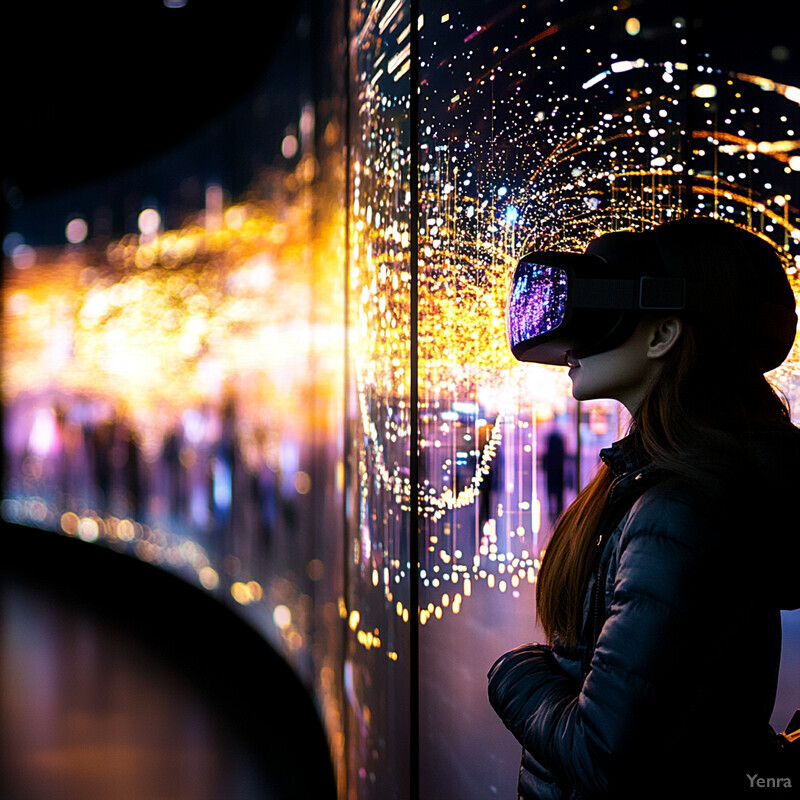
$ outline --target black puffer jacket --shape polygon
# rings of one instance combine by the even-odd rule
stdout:
[[[597,569],[585,595],[583,628],[579,649],[568,652],[560,645],[524,644],[500,658],[489,672],[489,698],[497,713],[524,748],[519,787],[522,798],[654,798],[755,796],[751,777],[790,777],[785,759],[776,762],[769,722],[775,697],[781,645],[780,609],[800,608],[800,529],[791,509],[800,468],[800,433],[760,434],[748,472],[709,492],[660,472],[637,456],[629,438],[600,453],[616,476],[599,532]]]

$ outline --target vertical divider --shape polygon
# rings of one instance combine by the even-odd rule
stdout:
[[[409,617],[410,635],[410,787],[412,797],[419,797],[420,696],[419,665],[419,477],[418,420],[419,416],[418,313],[418,264],[419,165],[418,148],[419,97],[419,0],[410,0],[411,19],[409,125],[410,137],[409,148],[410,234],[409,241],[410,275],[410,410],[409,451],[410,476],[409,521],[410,601]]]
[[[342,574],[342,599],[350,596],[350,578],[348,555],[350,546],[349,533],[349,495],[351,483],[354,479],[352,467],[352,449],[350,425],[351,406],[350,383],[352,379],[350,361],[350,267],[350,215],[352,206],[351,187],[351,115],[352,111],[351,38],[350,20],[351,0],[341,0],[345,4],[341,33],[344,39],[345,82],[344,87],[344,200],[345,212],[344,217],[343,290],[344,294],[343,311],[344,344],[343,349],[343,399],[342,452],[343,482],[341,562]],[[338,673],[340,696],[343,700],[341,729],[343,740],[342,747],[343,757],[341,765],[342,774],[337,776],[337,787],[339,800],[348,797],[350,791],[348,761],[349,756],[348,729],[344,704],[347,690],[343,663]],[[343,662],[347,658],[347,635],[346,620],[340,618],[340,644]]]

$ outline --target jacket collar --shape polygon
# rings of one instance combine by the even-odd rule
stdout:
[[[641,468],[649,463],[649,459],[640,446],[633,433],[605,448],[600,450],[599,457],[611,470],[615,477],[622,477],[633,471]]]
[[[609,491],[608,500],[612,504],[628,495],[629,491],[634,490],[640,492],[650,485],[651,481],[658,478],[660,471],[643,450],[635,436],[631,434],[601,450],[599,455],[601,459],[610,469],[616,478]]]

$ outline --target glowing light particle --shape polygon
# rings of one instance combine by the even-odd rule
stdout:
[[[98,540],[100,532],[98,521],[90,517],[81,519],[78,530],[78,537],[84,541],[89,542],[94,542]]]
[[[211,566],[204,566],[198,573],[198,577],[203,588],[210,591],[216,589],[219,584],[219,575]]]
[[[294,488],[297,493],[303,495],[308,494],[311,488],[311,477],[304,471],[299,471],[295,474],[294,481]]]
[[[610,71],[604,71],[594,76],[582,84],[582,89],[588,89],[602,81],[605,78],[610,75]]]
[[[11,254],[11,259],[15,268],[19,270],[25,270],[31,268],[36,262],[36,250],[28,244],[22,243],[14,247]]]
[[[247,588],[249,592],[250,596],[252,602],[256,602],[260,601],[263,597],[263,589],[258,581],[253,580],[247,583]]]
[[[125,542],[133,542],[136,536],[136,529],[133,522],[127,519],[122,519],[117,526],[117,538]]]
[[[299,148],[298,138],[292,134],[288,134],[283,139],[281,143],[281,153],[285,159],[292,159],[297,153]]]
[[[82,242],[87,238],[88,232],[88,226],[85,220],[81,218],[74,218],[67,223],[65,230],[65,236],[68,242],[72,244],[78,244]]]
[[[153,236],[158,233],[161,223],[161,217],[158,211],[152,208],[146,208],[141,211],[138,218],[138,225],[140,232],[143,236]]]
[[[280,604],[273,609],[273,620],[277,627],[283,630],[291,626],[292,618],[291,610],[286,605]]]
[[[67,534],[73,536],[77,534],[80,523],[80,518],[73,512],[65,512],[61,517],[61,529]]]
[[[692,92],[693,96],[704,99],[716,97],[717,93],[717,89],[715,85],[711,84],[699,84],[694,86]]]

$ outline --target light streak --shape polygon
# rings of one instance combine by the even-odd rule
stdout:
[[[387,68],[388,73],[391,74],[402,64],[408,61],[410,54],[410,43],[404,46],[403,49],[391,57],[388,63]]]
[[[719,146],[719,150],[725,154],[734,155],[743,152],[770,156],[776,160],[785,164],[789,163],[791,152],[800,149],[800,140],[796,139],[771,142],[765,141],[758,141],[724,131],[700,130],[692,131],[693,138],[711,141]],[[726,145],[718,144],[725,141]]]
[[[378,29],[379,33],[384,33],[396,16],[400,13],[403,8],[403,0],[394,0],[378,24]]]
[[[800,87],[789,85],[774,81],[768,78],[742,73],[737,72],[729,74],[739,80],[754,84],[764,91],[769,92],[775,92],[793,103],[800,104]]]

